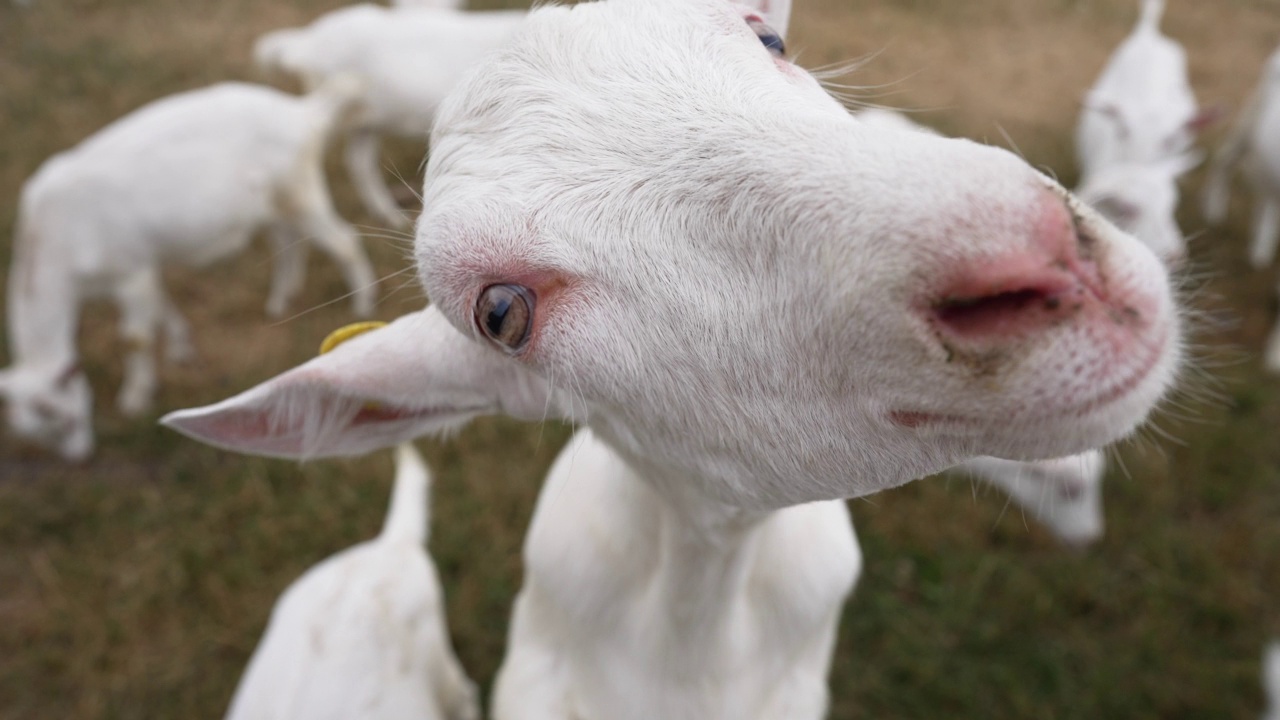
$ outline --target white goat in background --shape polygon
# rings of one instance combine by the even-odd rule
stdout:
[[[171,360],[192,356],[188,326],[162,287],[161,268],[166,262],[200,266],[242,250],[258,230],[268,228],[276,257],[267,309],[271,316],[281,315],[303,282],[307,241],[313,242],[337,260],[352,291],[356,313],[370,314],[376,294],[374,273],[355,232],[334,211],[323,176],[323,154],[332,129],[350,106],[356,91],[350,80],[338,79],[302,99],[262,86],[228,83],[166,97],[123,117],[73,148],[48,159],[22,189],[9,284],[7,314],[12,366],[0,372],[0,398],[6,402],[9,424],[14,433],[58,450],[66,459],[83,459],[93,448],[91,394],[75,348],[81,303],[92,298],[108,297],[118,304],[127,354],[118,407],[132,416],[148,410],[158,382],[153,348],[157,331],[163,327]]]
[[[887,132],[858,121],[783,53],[784,6],[755,11],[723,0],[605,0],[535,10],[513,42],[487,60],[445,101],[435,126],[416,241],[417,269],[434,304],[218,405],[169,414],[166,424],[223,447],[289,458],[361,452],[500,412],[519,418],[567,417],[584,424],[554,468],[525,547],[526,571],[495,696],[495,718],[819,719],[827,707],[827,675],[840,609],[861,563],[845,513],[829,501],[873,493],[984,455],[1033,460],[1082,452],[1128,435],[1167,390],[1181,360],[1181,328],[1166,271],[1153,254],[1008,151],[959,140]]]
[[[1015,502],[1048,528],[1058,540],[1070,547],[1081,549],[1101,539],[1105,528],[1101,488],[1106,465],[1102,451],[1095,450],[1064,458],[1032,462],[1021,462],[988,457],[976,458],[956,466],[953,470],[969,474],[1002,489]]]
[[[381,137],[387,135],[426,140],[440,102],[464,74],[485,55],[504,44],[525,18],[526,11],[464,12],[406,4],[396,8],[365,4],[338,9],[319,18],[306,27],[273,31],[262,36],[255,45],[255,58],[260,68],[269,73],[286,73],[298,77],[306,88],[313,88],[338,74],[360,77],[363,89],[359,111],[346,123],[344,162],[362,201],[370,213],[393,228],[407,227],[408,221],[385,183],[379,161]]]
[[[1215,155],[1203,195],[1204,214],[1209,221],[1216,224],[1224,221],[1228,213],[1231,175],[1237,166],[1241,167],[1252,191],[1254,206],[1249,261],[1258,270],[1273,263],[1280,234],[1280,51],[1276,51],[1266,62],[1258,85],[1229,136]],[[1269,338],[1265,354],[1265,365],[1272,373],[1280,373],[1280,320]]]
[[[1178,43],[1163,35],[1159,28],[1165,5],[1164,0],[1142,0],[1141,16],[1133,31],[1114,52],[1094,86],[1088,91],[1075,136],[1081,180],[1076,193],[1120,227],[1146,243],[1169,265],[1178,265],[1186,257],[1185,239],[1174,218],[1178,202],[1177,180],[1203,159],[1192,149],[1199,132],[1214,122],[1220,112],[1217,108],[1199,109],[1188,78],[1186,53]]]
[[[1133,31],[1114,52],[1095,84],[1087,93],[1076,133],[1076,144],[1081,175],[1085,178],[1110,165],[1127,162],[1144,163],[1182,155],[1190,152],[1199,133],[1216,119],[1220,112],[1217,108],[1200,110],[1189,82],[1185,50],[1176,42],[1161,33],[1159,27],[1165,5],[1165,0],[1142,0],[1140,18]]]
[[[1231,176],[1237,166],[1242,167],[1254,197],[1253,234],[1249,256],[1250,263],[1257,269],[1265,268],[1273,262],[1280,233],[1280,51],[1276,51],[1266,62],[1258,85],[1236,124],[1214,157],[1203,197],[1204,213],[1209,221],[1216,224],[1225,221],[1228,211]]]
[[[397,720],[479,720],[476,691],[453,652],[444,611],[443,594],[435,566],[425,549],[430,523],[430,474],[422,458],[410,444],[397,447],[395,485],[384,528],[378,537],[327,558],[290,585],[277,602],[264,635],[241,680],[226,716],[227,720]]]

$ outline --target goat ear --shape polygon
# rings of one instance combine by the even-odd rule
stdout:
[[[738,3],[751,9],[763,16],[770,27],[782,37],[786,38],[791,10],[791,0],[737,0]]]
[[[545,381],[518,362],[461,334],[434,308],[425,309],[343,343],[335,349],[232,398],[210,406],[172,412],[161,419],[162,424],[208,444],[244,453],[297,459],[357,455],[422,436],[450,431],[481,415],[504,412],[521,419],[539,419],[549,411],[550,392]]]

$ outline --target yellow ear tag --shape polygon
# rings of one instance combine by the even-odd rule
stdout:
[[[355,337],[387,325],[388,323],[381,321],[363,321],[346,325],[333,331],[322,341],[319,351],[320,355],[326,354],[343,343]]]
[[[335,330],[328,334],[321,344],[318,355],[324,355],[343,343],[357,336],[386,326],[388,323],[381,321],[363,321],[346,325]],[[364,405],[364,410],[377,411],[381,407],[378,403],[369,402]]]

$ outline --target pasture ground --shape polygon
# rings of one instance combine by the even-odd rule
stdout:
[[[963,480],[932,479],[852,503],[867,570],[847,608],[831,678],[833,718],[1251,718],[1262,709],[1257,667],[1264,640],[1280,632],[1280,380],[1262,375],[1257,356],[1275,313],[1275,275],[1245,265],[1248,205],[1237,198],[1228,227],[1208,230],[1195,208],[1201,173],[1188,180],[1181,222],[1194,239],[1193,301],[1209,320],[1197,337],[1217,401],[1195,392],[1160,433],[1121,447],[1106,486],[1108,534],[1083,555],[1066,552],[999,495]],[[83,321],[82,350],[97,396],[98,454],[90,465],[72,468],[0,434],[0,718],[141,718],[220,716],[278,593],[309,565],[378,531],[392,474],[389,456],[305,465],[238,457],[194,444],[145,420],[122,420],[112,405],[121,372],[111,307],[93,307]],[[947,132],[1004,145],[1006,135],[1031,162],[1073,180],[1071,137],[1079,100],[1136,15],[1136,2],[1113,0],[797,0],[791,46],[806,67],[870,56],[851,79],[873,103],[927,109],[917,117]],[[129,0],[37,0],[27,12],[0,3],[0,261],[7,262],[19,186],[43,159],[150,99],[224,79],[252,79],[249,45],[261,31],[301,23],[338,4],[332,0]],[[444,577],[454,641],[469,672],[487,688],[501,657],[510,604],[520,581],[519,549],[539,480],[570,430],[491,419],[477,423],[450,441],[421,443],[437,475],[432,551]],[[299,309],[317,308],[281,324],[264,320],[268,253],[261,249],[204,271],[171,273],[171,292],[195,325],[200,363],[166,370],[156,412],[218,400],[309,357],[326,331],[351,319],[346,303],[323,304],[345,291],[332,266],[318,258]],[[1190,51],[1192,78],[1202,100],[1240,108],[1280,33],[1280,6],[1273,0],[1172,1],[1164,28]],[[368,247],[384,275],[403,268],[406,244],[369,227]],[[392,318],[424,302],[410,279],[387,281],[379,316]],[[421,153],[419,143],[395,143],[386,162],[413,181]],[[332,173],[339,205],[355,223],[368,225],[343,175]]]

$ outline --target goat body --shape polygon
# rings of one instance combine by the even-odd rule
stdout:
[[[506,43],[527,15],[524,11],[467,12],[414,5],[389,8],[366,3],[332,11],[304,27],[275,31],[262,36],[255,45],[255,58],[262,69],[295,75],[310,89],[337,75],[358,76],[362,86],[360,108],[346,126],[345,163],[362,201],[373,215],[396,228],[408,224],[385,183],[379,165],[380,137],[386,135],[426,139],[442,99],[483,56]]]
[[[335,554],[309,570],[286,589],[275,606],[268,627],[241,680],[226,716],[227,720],[399,720],[479,720],[476,691],[453,652],[444,615],[443,596],[436,569],[424,547],[429,523],[429,473],[420,455],[408,444],[398,447],[395,487],[386,525],[377,538]]]
[[[1178,265],[1186,256],[1185,239],[1174,217],[1178,202],[1178,179],[1202,160],[1192,148],[1198,133],[1216,119],[1217,109],[1200,110],[1188,80],[1186,53],[1179,44],[1160,33],[1159,26],[1164,10],[1164,0],[1142,0],[1142,13],[1135,29],[1119,46],[1086,96],[1075,137],[1081,178],[1076,194],[1121,228],[1143,241],[1167,264]]]
[[[158,100],[115,122],[74,148],[49,159],[23,187],[8,294],[8,323],[13,365],[0,374],[0,396],[7,400],[10,425],[17,433],[55,447],[68,459],[84,458],[93,450],[88,386],[79,370],[75,341],[80,307],[85,299],[112,298],[121,310],[121,333],[128,346],[124,382],[117,400],[121,411],[139,415],[149,407],[157,382],[152,346],[157,330],[163,325],[171,358],[191,355],[187,324],[161,287],[161,266],[167,262],[199,266],[242,250],[257,230],[268,228],[277,255],[267,311],[278,316],[302,286],[307,239],[317,244],[339,263],[353,292],[356,312],[367,315],[373,308],[375,276],[354,231],[334,212],[323,177],[322,158],[330,132],[353,98],[351,83],[336,80],[302,99],[253,84],[226,83]]]

